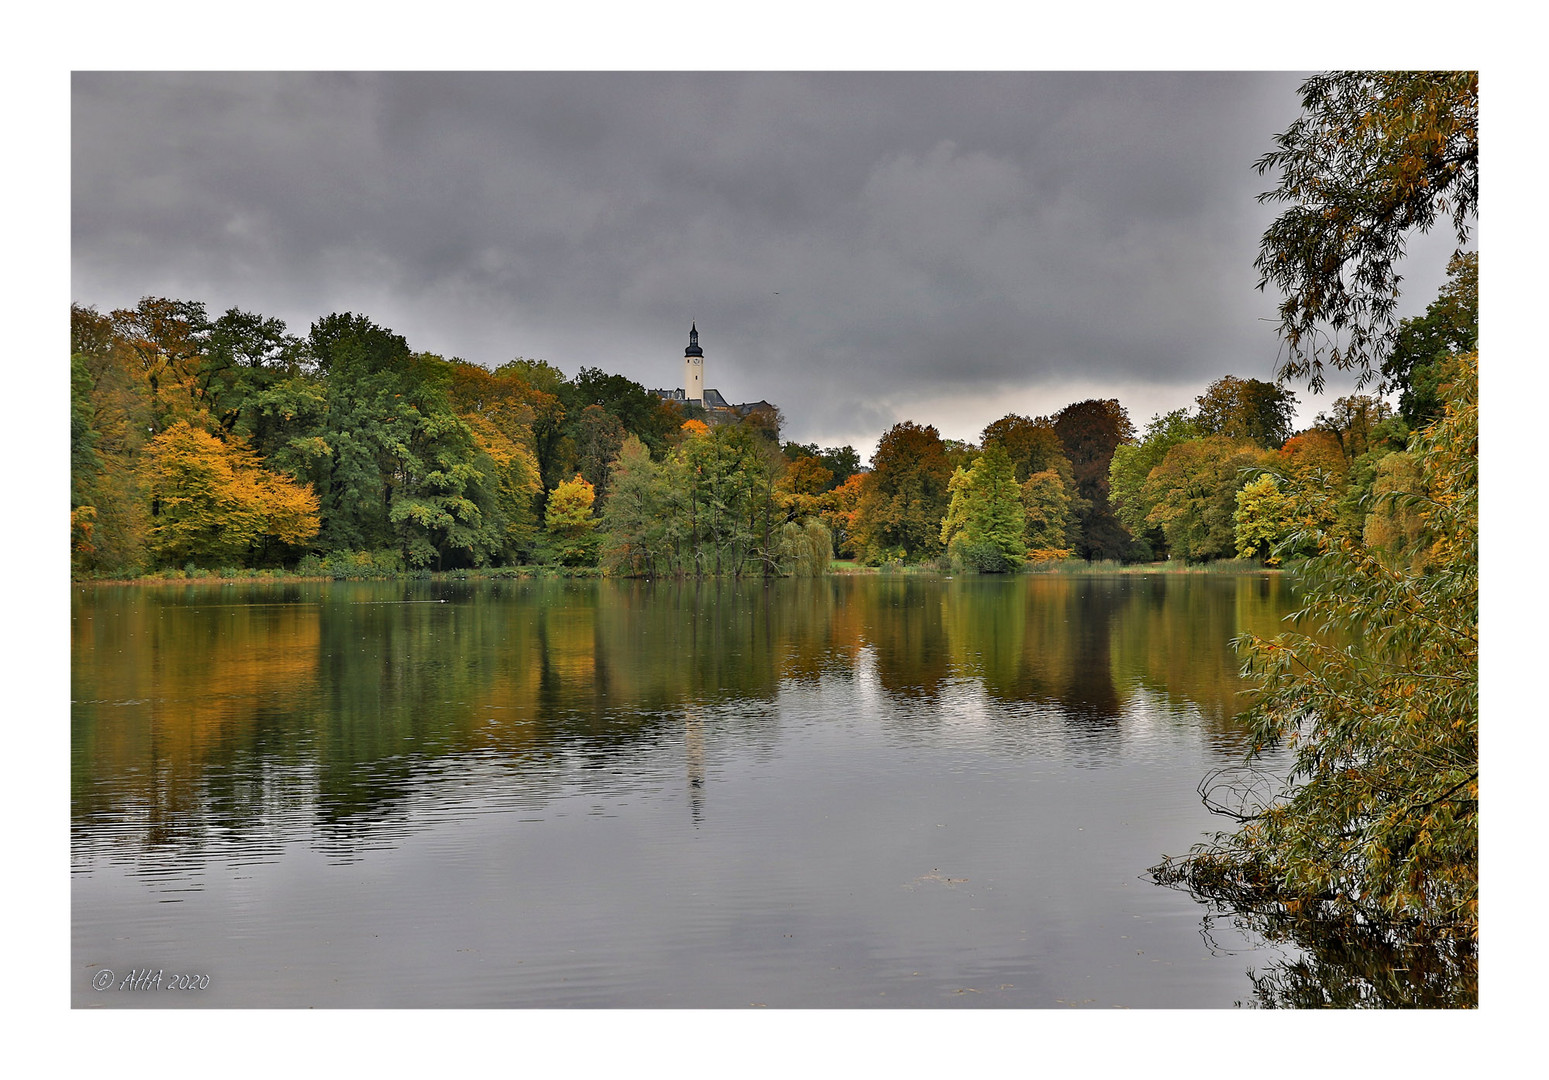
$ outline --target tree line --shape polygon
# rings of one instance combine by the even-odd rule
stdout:
[[[280,321],[234,308],[212,320],[199,302],[147,297],[131,310],[72,309],[72,567],[78,575],[117,575],[170,567],[344,567],[382,571],[557,564],[630,576],[822,573],[835,554],[870,564],[913,563],[992,573],[1052,560],[1260,559],[1271,564],[1313,549],[1282,542],[1314,526],[1396,550],[1417,535],[1414,513],[1371,501],[1412,481],[1416,468],[1408,438],[1439,415],[1446,357],[1474,348],[1477,337],[1477,254],[1455,259],[1447,283],[1424,317],[1404,321],[1383,369],[1398,406],[1370,393],[1342,397],[1307,430],[1291,431],[1297,397],[1284,385],[1226,375],[1205,388],[1192,407],[1156,416],[1138,433],[1118,400],[1084,400],[1043,418],[1010,414],[986,426],[977,444],[943,439],[935,427],[904,420],[885,432],[866,468],[853,448],[781,442],[778,412],[723,422],[697,407],[665,401],[623,376],[583,367],[572,380],[547,362],[519,358],[496,368],[411,351],[404,338],[354,312],[321,317],[298,339]]]

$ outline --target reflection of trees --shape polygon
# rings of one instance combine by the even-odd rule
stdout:
[[[704,741],[728,736],[765,744],[769,719],[745,703],[777,701],[783,680],[853,676],[862,651],[874,656],[879,687],[890,696],[929,707],[958,680],[974,680],[993,701],[1049,705],[1078,731],[1114,737],[1132,687],[1139,685],[1198,710],[1226,730],[1236,694],[1236,660],[1226,642],[1238,631],[1267,628],[1287,605],[1278,581],[1253,577],[1109,578],[1050,575],[1012,578],[838,577],[790,581],[584,581],[343,583],[94,590],[89,600],[78,594],[73,618],[72,816],[82,828],[98,820],[128,827],[145,843],[192,843],[207,826],[236,835],[265,835],[278,819],[301,813],[344,848],[387,833],[416,799],[459,783],[443,770],[468,755],[491,755],[540,788],[562,770],[608,765],[623,748],[654,740],[691,752],[680,726],[693,713]]]
[[[702,702],[774,700],[784,669],[818,673],[846,663],[854,645],[834,638],[833,615],[845,612],[832,581],[803,582],[798,589],[769,588],[758,582],[629,583],[541,581],[463,586],[453,583],[345,583],[252,587],[96,590],[90,602],[77,598],[73,626],[72,815],[83,829],[99,821],[145,844],[198,845],[208,828],[249,837],[273,828],[276,808],[304,807],[328,850],[346,851],[393,831],[409,803],[435,785],[458,786],[441,773],[442,763],[468,754],[495,753],[542,788],[547,775],[609,762],[622,747],[668,736],[689,706]]]
[[[1057,705],[1068,720],[1107,722],[1116,719],[1122,706],[1108,662],[1109,624],[1122,610],[1123,600],[1104,579],[1053,576],[1006,580],[967,579],[956,583],[946,597],[954,666],[959,673],[980,679],[991,697],[1008,702],[1033,701]]]
[[[229,763],[244,747],[264,740],[275,718],[269,703],[292,687],[315,679],[318,645],[317,609],[288,591],[259,604],[246,604],[237,590],[202,592],[203,603],[185,605],[182,589],[102,590],[97,603],[72,604],[72,806],[76,818],[118,817],[127,809],[142,825],[151,842],[172,837],[202,800],[195,781],[213,764]],[[243,818],[228,790],[221,794],[222,824],[231,828]],[[210,672],[220,672],[220,681],[212,686]]]
[[[1176,705],[1195,708],[1217,738],[1212,743],[1217,749],[1237,751],[1242,731],[1233,719],[1247,704],[1239,671],[1241,661],[1228,642],[1246,631],[1273,633],[1291,603],[1288,583],[1278,575],[1147,575],[1125,578],[1128,605],[1122,616],[1111,621],[1113,673],[1120,685],[1141,685]]]
[[[1393,930],[1278,914],[1268,915],[1233,912],[1228,915],[1239,930],[1298,950],[1300,955],[1275,961],[1266,968],[1248,971],[1257,1006],[1268,1008],[1477,1008],[1478,988],[1477,950],[1473,942],[1407,937]]]
[[[949,640],[943,619],[942,582],[914,577],[884,577],[876,580],[874,587],[858,590],[851,596],[863,605],[861,632],[875,651],[877,677],[884,691],[897,696],[935,698],[950,675]]]

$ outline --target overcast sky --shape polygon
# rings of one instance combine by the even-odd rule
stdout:
[[[1254,199],[1274,183],[1251,168],[1298,112],[1297,73],[237,73],[169,74],[125,72],[72,75],[72,296],[105,312],[150,294],[205,301],[212,316],[233,306],[283,319],[298,336],[321,314],[354,310],[405,336],[412,348],[495,366],[516,356],[545,359],[572,377],[583,365],[623,374],[651,388],[680,386],[688,329],[697,321],[708,384],[734,402],[765,399],[782,407],[787,439],[872,450],[880,433],[900,419],[933,424],[948,438],[971,439],[1005,413],[1048,414],[1085,397],[1117,397],[1140,428],[1154,413],[1185,405],[1222,374],[1272,379],[1279,345],[1271,325],[1275,296],[1258,293],[1251,263],[1272,212]],[[1404,314],[1420,313],[1441,283],[1451,238],[1443,232],[1412,248]],[[1300,391],[1304,424],[1329,402]]]

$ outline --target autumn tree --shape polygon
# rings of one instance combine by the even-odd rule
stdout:
[[[860,559],[864,553],[857,530],[856,517],[863,495],[871,480],[870,472],[856,472],[826,495],[818,511],[819,518],[829,529],[837,555]]]
[[[1211,384],[1196,400],[1197,408],[1192,420],[1202,435],[1221,435],[1231,439],[1252,441],[1265,449],[1277,449],[1292,434],[1297,398],[1289,389],[1255,379],[1240,379],[1228,374]]]
[[[1052,469],[1032,474],[1019,488],[1024,521],[1023,543],[1031,561],[1040,562],[1068,558],[1072,553],[1068,532],[1071,501],[1063,475]]]
[[[454,411],[468,427],[479,450],[489,458],[497,483],[495,525],[499,533],[498,560],[509,565],[529,561],[536,549],[539,527],[536,500],[542,490],[541,471],[537,457],[532,388],[511,370],[494,373],[476,364],[453,360],[448,394]]]
[[[1152,506],[1147,522],[1162,529],[1170,554],[1193,562],[1233,557],[1236,550],[1235,527],[1237,492],[1248,480],[1245,470],[1257,468],[1264,463],[1265,453],[1253,442],[1216,435],[1176,444],[1146,480],[1142,495]]]
[[[1365,547],[1376,557],[1391,565],[1404,568],[1413,573],[1424,573],[1431,561],[1423,508],[1415,496],[1424,490],[1419,462],[1409,452],[1398,452],[1386,456],[1377,464],[1360,536]]]
[[[985,450],[995,445],[1002,448],[1014,465],[1017,482],[1021,483],[1034,473],[1058,468],[1062,458],[1068,468],[1069,463],[1059,436],[1050,420],[1044,417],[1034,419],[1017,414],[1009,414],[987,425],[980,437]]]
[[[1078,497],[1085,501],[1078,513],[1078,527],[1072,543],[1082,557],[1088,559],[1124,559],[1136,554],[1133,538],[1115,516],[1109,502],[1109,469],[1116,447],[1135,439],[1135,431],[1126,411],[1116,399],[1091,399],[1069,405],[1053,417],[1053,427],[1072,466]]]
[[[823,496],[835,487],[833,472],[824,466],[818,457],[804,454],[788,461],[776,480],[776,498],[787,520],[800,520],[820,513],[824,504]]]
[[[787,442],[782,447],[785,456],[793,462],[808,456],[831,475],[831,479],[826,490],[832,490],[861,470],[861,462],[859,456],[852,446],[819,448],[816,443],[802,444]]]
[[[1318,551],[1298,572],[1304,604],[1292,633],[1241,638],[1256,701],[1247,716],[1256,743],[1248,765],[1266,748],[1286,745],[1293,756],[1289,777],[1278,767],[1256,785],[1201,788],[1238,827],[1155,869],[1156,876],[1230,908],[1262,932],[1299,941],[1305,927],[1353,955],[1379,948],[1402,970],[1443,972],[1461,1004],[1473,1004],[1477,992],[1478,882],[1478,355],[1470,350],[1447,360],[1440,418],[1411,435],[1407,453],[1415,467],[1380,497],[1416,512],[1415,528],[1373,547],[1354,536],[1312,532]],[[1281,333],[1291,355],[1283,372],[1321,387],[1324,361],[1368,377],[1390,341],[1398,280],[1392,266],[1407,234],[1450,212],[1461,243],[1477,201],[1477,73],[1342,72],[1319,76],[1303,84],[1304,115],[1260,164],[1282,170],[1281,188],[1265,197],[1293,203],[1264,236],[1258,267],[1283,292]],[[1322,328],[1346,336],[1331,343]],[[1347,998],[1366,1000],[1359,986]]]
[[[1224,806],[1243,826],[1158,869],[1163,877],[1244,906],[1341,923],[1354,935],[1383,928],[1422,942],[1443,941],[1471,948],[1478,927],[1478,468],[1477,353],[1456,360],[1442,419],[1417,435],[1413,445],[1418,490],[1399,496],[1415,508],[1430,566],[1422,573],[1353,540],[1330,541],[1303,571],[1308,606],[1297,616],[1301,629],[1266,639],[1248,634],[1243,640],[1257,685],[1251,718],[1256,746],[1290,745],[1294,758],[1290,780],[1270,798]]]
[[[71,513],[71,569],[78,572],[88,568],[96,551],[93,537],[96,515],[95,488],[102,471],[101,459],[95,448],[98,435],[91,424],[94,418],[91,397],[92,381],[83,356],[77,352],[71,359],[70,437]]]
[[[1341,71],[1319,74],[1300,86],[1302,113],[1275,141],[1277,147],[1255,163],[1259,174],[1278,174],[1278,187],[1259,196],[1259,202],[1286,205],[1263,236],[1256,262],[1260,290],[1272,285],[1281,293],[1279,333],[1285,350],[1280,379],[1305,379],[1313,393],[1323,389],[1325,364],[1357,372],[1359,387],[1374,377],[1391,345],[1401,277],[1396,270],[1408,237],[1449,218],[1459,246],[1468,242],[1478,202],[1478,72]]]
[[[154,426],[152,404],[139,361],[115,339],[113,319],[85,306],[71,305],[71,474],[72,568],[74,572],[98,574],[134,570],[144,566],[149,513],[141,486],[140,456]]]
[[[1237,508],[1234,515],[1238,558],[1257,557],[1274,567],[1290,556],[1316,555],[1316,536],[1350,533],[1343,523],[1342,495],[1347,491],[1348,462],[1338,439],[1328,430],[1315,428],[1287,440],[1277,452],[1263,456],[1261,470],[1236,492]]]
[[[1319,537],[1327,534],[1336,523],[1341,475],[1329,473],[1307,474],[1294,479],[1281,472],[1265,470],[1237,490],[1234,516],[1236,555],[1240,558],[1258,558],[1271,566],[1278,566],[1288,557],[1316,555]]]
[[[600,538],[596,531],[596,520],[593,514],[595,494],[591,485],[579,475],[570,481],[562,483],[550,493],[545,512],[545,544],[549,560],[564,566],[589,566],[596,565]]]
[[[890,559],[920,559],[933,557],[943,550],[940,532],[950,499],[948,486],[954,471],[935,427],[905,421],[896,424],[881,437],[853,517],[854,540],[869,562],[881,562]]]
[[[203,348],[211,327],[203,303],[159,297],[143,297],[134,309],[119,309],[111,313],[114,345],[128,355],[148,388],[152,404],[152,421],[156,431],[199,410],[201,394],[199,378]]]
[[[310,490],[262,469],[254,455],[241,445],[227,443],[180,420],[148,444],[143,467],[146,488],[153,505],[150,545],[158,560],[169,566],[189,562],[204,566],[249,564],[256,546],[266,537],[288,546],[300,545],[318,533],[318,500]]]
[[[1136,540],[1150,548],[1153,555],[1159,555],[1166,550],[1166,540],[1161,528],[1148,520],[1154,504],[1147,494],[1145,483],[1152,470],[1162,463],[1169,451],[1176,445],[1199,437],[1202,433],[1189,410],[1178,409],[1154,416],[1137,442],[1122,444],[1115,448],[1109,467],[1110,501],[1114,514]]]
[[[493,373],[497,377],[526,386],[525,399],[535,414],[532,423],[535,447],[545,493],[577,471],[575,440],[568,434],[567,419],[571,413],[565,402],[572,396],[566,378],[559,369],[542,360],[518,357],[497,367]],[[538,501],[540,512],[546,494],[541,494]]]

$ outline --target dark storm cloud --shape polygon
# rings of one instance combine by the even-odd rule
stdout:
[[[736,400],[765,398],[783,406],[791,438],[862,442],[903,416],[944,427],[950,415],[975,429],[1009,409],[1051,411],[1073,400],[1049,398],[1071,387],[1120,398],[1142,424],[1153,400],[1182,405],[1222,373],[1267,377],[1273,366],[1272,299],[1257,293],[1251,263],[1268,214],[1252,197],[1271,184],[1250,166],[1296,113],[1296,77],[1282,74],[691,74],[613,73],[188,74],[90,73],[73,78],[73,287],[76,300],[106,309],[159,293],[281,316],[296,333],[330,310],[362,311],[424,349],[494,365],[517,355],[544,357],[570,374],[585,364],[621,372],[649,386],[677,386],[688,321],[700,326],[709,382]]]

